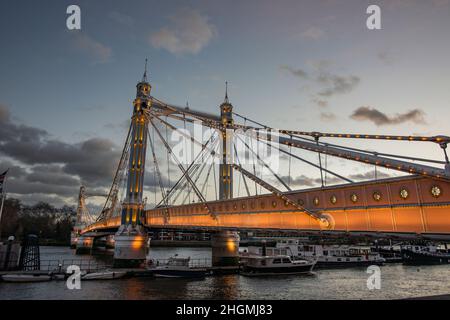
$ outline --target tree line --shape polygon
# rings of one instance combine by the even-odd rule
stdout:
[[[59,244],[64,245],[70,243],[70,233],[72,229],[76,215],[75,208],[67,206],[57,208],[45,202],[39,202],[32,206],[22,204],[20,200],[13,198],[9,198],[4,201],[4,206],[0,224],[1,237],[6,240],[9,236],[13,236],[19,240],[28,234],[34,234],[39,237],[41,244]]]

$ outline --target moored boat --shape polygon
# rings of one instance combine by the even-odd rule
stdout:
[[[149,268],[153,273],[154,277],[177,278],[201,278],[206,277],[207,269],[202,267],[193,267],[189,265],[190,257],[184,258],[179,257],[176,255],[170,258],[162,264],[158,261],[154,262]]]
[[[411,245],[403,246],[401,252],[403,259],[403,263],[409,265],[423,265],[450,264],[450,253],[446,250],[440,250],[437,246],[429,244],[425,246],[419,245]]]
[[[52,279],[51,275],[45,274],[6,274],[1,277],[4,282],[24,283],[33,282],[44,282],[52,280]]]
[[[116,271],[108,270],[104,271],[89,273],[86,274],[80,279],[85,280],[106,280],[119,279],[124,277],[127,273],[127,271],[117,270],[118,271]]]
[[[316,261],[300,260],[294,260],[289,256],[285,255],[273,256],[247,256],[245,265],[243,267],[241,274],[245,276],[257,276],[280,275],[287,275],[311,273],[315,265]]]
[[[386,260],[377,252],[373,252],[370,247],[362,246],[334,245],[302,244],[296,239],[287,239],[276,242],[276,247],[248,247],[248,254],[241,254],[241,260],[245,263],[251,254],[262,255],[265,251],[269,256],[278,255],[287,255],[291,257],[295,260],[297,259],[316,260],[315,269],[324,268],[335,268],[356,267],[374,265],[380,265],[384,264]]]

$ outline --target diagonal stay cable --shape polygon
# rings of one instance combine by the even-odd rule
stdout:
[[[236,135],[239,140],[244,144],[247,149],[251,151],[264,166],[277,178],[277,180],[281,182],[285,188],[289,191],[291,191],[290,187],[278,176],[266,162],[261,159],[259,155],[255,153],[243,139],[237,135]]]
[[[152,119],[150,118],[149,120],[151,124],[157,133],[160,139],[163,143],[164,145],[169,151],[172,157],[181,171],[182,171],[185,175],[186,171],[177,158],[173,156],[172,150],[162,135],[159,130],[155,125]],[[205,208],[211,216],[215,217],[215,216],[212,212],[206,200],[200,192],[188,174],[186,174],[186,177],[189,182],[194,190],[194,191],[203,204]]]

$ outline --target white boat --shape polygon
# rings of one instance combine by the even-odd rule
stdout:
[[[150,264],[149,268],[152,272],[155,277],[176,278],[202,278],[206,276],[207,269],[202,267],[195,267],[189,266],[190,257],[185,258],[181,258],[176,255],[170,258],[166,262],[162,263],[157,261]]]
[[[289,275],[298,274],[311,273],[316,261],[309,261],[304,259],[298,260],[293,260],[289,255],[267,256],[260,256],[254,255],[246,257],[246,262],[241,273],[243,276],[258,276],[281,275]]]
[[[124,277],[127,273],[127,271],[123,271],[119,270],[115,271],[111,270],[106,270],[108,271],[104,271],[89,273],[85,274],[81,279],[84,280],[106,280],[119,279]]]
[[[22,283],[33,282],[44,282],[49,281],[53,278],[49,275],[45,274],[6,274],[8,275],[4,275],[1,277],[3,281],[8,282]]]

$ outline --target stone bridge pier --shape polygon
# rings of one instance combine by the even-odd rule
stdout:
[[[76,247],[76,254],[89,254],[91,253],[94,246],[94,242],[95,238],[94,237],[86,236],[82,236],[80,235],[77,240]]]
[[[237,231],[220,231],[211,234],[212,260],[212,267],[219,267],[238,266],[239,262],[239,244],[240,238]]]

